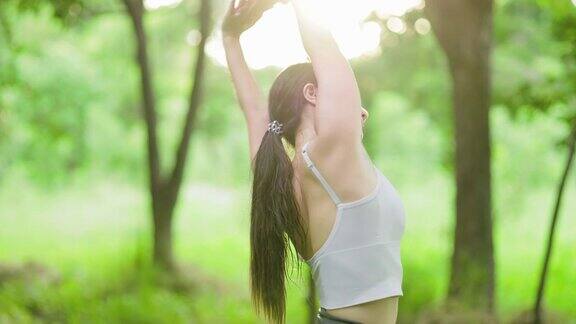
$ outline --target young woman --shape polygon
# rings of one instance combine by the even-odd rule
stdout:
[[[242,33],[255,24],[262,14],[276,2],[272,0],[241,0],[237,7],[232,0],[222,28],[225,50],[236,93],[248,125],[253,177],[251,217],[251,246],[250,279],[252,299],[257,313],[263,313],[271,323],[285,322],[285,291],[286,259],[290,252],[291,241],[299,257],[310,266],[321,305],[318,315],[317,323],[392,323],[396,321],[398,297],[402,295],[402,267],[400,257],[400,243],[404,230],[404,210],[398,194],[388,180],[372,162],[362,144],[363,128],[369,113],[362,108],[358,87],[351,67],[339,50],[331,34],[313,19],[313,9],[307,8],[308,0],[292,0],[304,46],[312,62],[290,66],[276,78],[266,102],[244,59],[239,39]],[[282,138],[294,149],[295,155],[291,159],[285,149]]]

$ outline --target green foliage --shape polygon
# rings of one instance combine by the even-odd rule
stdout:
[[[63,281],[55,287],[38,282],[14,282],[0,289],[0,321],[30,322],[40,317],[51,321],[152,323],[217,322],[243,323],[256,322],[248,297],[248,206],[250,173],[246,127],[225,69],[211,61],[207,66],[205,95],[191,146],[192,154],[175,227],[178,258],[213,275],[223,291],[202,285],[199,293],[176,293],[151,281],[146,258],[150,233],[145,186],[145,132],[140,114],[139,73],[133,62],[133,38],[129,22],[115,1],[0,1],[0,224],[0,263],[36,260],[58,270]],[[575,115],[575,7],[568,1],[535,1],[511,0],[497,2],[493,63],[494,101],[492,120],[498,308],[506,320],[532,304],[546,223],[564,153],[558,145],[569,131],[565,121]],[[413,323],[422,311],[435,307],[443,300],[448,277],[453,214],[451,89],[445,61],[431,33],[423,36],[409,30],[405,35],[384,32],[381,54],[353,61],[369,117],[364,143],[378,165],[400,191],[408,211],[407,236],[403,251],[406,290],[400,308],[402,322]],[[185,1],[178,9],[149,12],[147,22],[157,95],[163,160],[172,159],[186,107],[195,50],[185,39],[198,24],[189,14],[197,9],[197,2]],[[574,220],[567,216],[557,243],[546,307],[575,318],[573,274],[574,265]],[[304,314],[304,284],[295,281],[290,288],[289,319],[298,323]],[[270,68],[256,72],[265,90],[279,70]],[[566,214],[571,216],[576,209],[574,199],[567,199]],[[420,18],[420,12],[412,12],[408,22]],[[576,190],[572,184],[566,197],[573,197]]]
[[[568,1],[551,0],[530,2],[513,0],[501,6],[496,19],[496,36],[498,44],[495,50],[496,68],[494,72],[496,102],[504,105],[515,115],[522,109],[544,111],[563,107],[564,111],[559,119],[568,122],[576,118],[575,92],[576,83],[576,7]]]
[[[11,47],[19,49],[9,58],[12,68],[12,74],[6,78],[1,87],[0,101],[2,109],[3,136],[0,140],[0,145],[4,150],[1,166],[14,165],[29,172],[32,178],[44,183],[66,178],[68,173],[85,166],[86,162],[91,156],[91,148],[100,135],[92,133],[95,127],[104,127],[108,130],[115,124],[124,124],[120,108],[122,96],[113,95],[119,89],[128,88],[119,77],[115,79],[104,70],[99,69],[99,65],[90,57],[91,53],[85,50],[78,50],[79,41],[76,34],[68,33],[52,20],[49,8],[45,8],[35,15],[23,14],[20,19],[9,21],[14,32],[12,39],[3,39],[4,43],[12,42]],[[101,124],[93,124],[92,115],[99,115],[105,109],[108,120]],[[118,136],[127,138],[126,132],[122,131]],[[103,131],[104,136],[113,135],[107,131]],[[123,160],[130,159],[128,154],[124,154]],[[117,65],[113,70],[120,72]],[[109,150],[105,157],[111,157]],[[114,110],[120,112],[114,115]],[[91,137],[96,136],[93,142]],[[116,115],[114,119],[109,118]]]
[[[150,224],[145,216],[147,194],[141,185],[127,183],[121,177],[89,177],[60,190],[44,191],[23,179],[13,179],[0,189],[0,220],[0,245],[10,249],[0,249],[0,265],[33,259],[56,273],[57,281],[28,280],[11,282],[0,290],[0,317],[13,320],[42,319],[46,321],[128,323],[259,323],[251,308],[248,289],[249,233],[249,218],[248,182],[237,188],[197,183],[186,187],[175,223],[175,249],[188,277],[198,283],[197,289],[173,291],[157,280],[148,260]],[[500,315],[507,320],[531,305],[544,234],[541,230],[547,222],[546,214],[552,201],[555,178],[545,176],[561,168],[560,152],[549,158],[557,166],[530,166],[524,159],[534,160],[547,153],[555,140],[554,118],[541,115],[531,120],[531,126],[519,127],[501,110],[494,122],[497,130],[496,140],[501,143],[496,159],[497,170],[525,165],[517,175],[498,174],[513,190],[504,190],[506,184],[497,181],[496,256],[498,265],[497,292]],[[451,242],[452,206],[448,198],[454,190],[450,175],[436,171],[426,177],[405,178],[386,172],[400,191],[407,208],[407,229],[403,246],[404,292],[400,305],[400,323],[413,323],[424,312],[440,304],[446,289]],[[575,220],[567,217],[557,241],[557,253],[552,264],[547,306],[551,311],[574,317],[572,275],[575,264],[573,227]],[[288,322],[301,322],[304,315],[305,285],[300,278],[290,282],[288,306]],[[525,156],[512,151],[520,140],[537,138],[539,142]],[[576,201],[569,201],[565,207],[568,215],[576,211]],[[377,164],[384,170],[391,169],[384,160]],[[571,184],[567,197],[576,194],[576,188]],[[542,176],[541,183],[534,183],[531,179]]]

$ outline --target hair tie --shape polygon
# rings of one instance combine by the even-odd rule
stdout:
[[[283,124],[279,122],[276,119],[268,124],[268,131],[279,135],[283,133]]]

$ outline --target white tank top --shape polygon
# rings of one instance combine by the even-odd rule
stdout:
[[[309,260],[305,260],[299,255],[300,259],[306,262],[311,268],[317,293],[322,307],[332,309],[350,306],[388,297],[403,295],[402,286],[403,273],[400,252],[400,242],[405,228],[405,212],[400,197],[388,179],[373,165],[378,178],[378,184],[370,194],[356,201],[343,203],[315,166],[307,153],[308,142],[303,146],[302,153],[307,166],[314,174],[330,196],[337,208],[335,221],[326,241]]]

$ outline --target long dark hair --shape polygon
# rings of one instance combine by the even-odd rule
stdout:
[[[253,176],[250,237],[251,248],[250,271],[250,281],[252,302],[258,315],[263,313],[268,320],[274,323],[284,323],[286,308],[286,263],[288,255],[295,256],[290,248],[290,239],[298,250],[303,251],[307,246],[306,233],[301,221],[301,215],[294,191],[293,182],[294,172],[291,161],[282,142],[282,137],[293,147],[295,147],[295,136],[301,120],[302,110],[306,102],[303,92],[304,86],[308,83],[317,84],[311,64],[303,63],[288,67],[277,77],[270,91],[268,103],[270,121],[278,120],[283,126],[281,135],[270,131],[266,132],[253,162]]]

